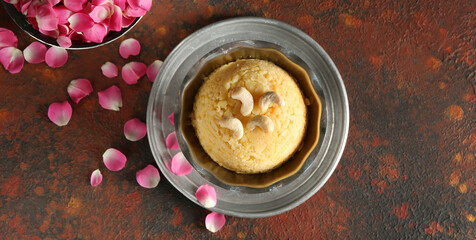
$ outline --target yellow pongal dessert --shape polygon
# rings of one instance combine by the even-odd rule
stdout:
[[[254,174],[268,172],[286,162],[299,147],[306,132],[307,116],[307,109],[303,95],[294,79],[285,71],[271,62],[265,60],[251,59],[242,59],[223,65],[206,77],[195,97],[192,116],[192,124],[201,146],[214,162],[225,168],[240,173]]]

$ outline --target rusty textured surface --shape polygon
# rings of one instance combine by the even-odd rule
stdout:
[[[284,21],[303,30],[320,43],[333,59],[341,73],[348,91],[351,114],[350,135],[344,155],[337,169],[326,185],[304,204],[284,214],[264,219],[244,219],[228,217],[225,227],[216,234],[209,233],[203,225],[207,211],[191,203],[163,179],[157,188],[151,190],[138,187],[134,172],[154,162],[146,139],[133,143],[126,140],[122,134],[122,126],[129,118],[138,117],[144,120],[151,83],[144,77],[137,85],[128,86],[120,78],[108,79],[101,75],[100,66],[108,60],[121,66],[128,61],[120,58],[118,51],[119,41],[97,49],[70,52],[68,63],[60,69],[50,69],[44,64],[26,64],[20,74],[12,75],[0,68],[0,239],[133,239],[208,238],[227,239],[256,238],[260,239],[291,238],[305,239],[366,238],[396,239],[401,238],[445,238],[476,239],[476,196],[475,175],[476,132],[474,107],[476,103],[476,1],[468,0],[455,2],[442,0],[420,1],[275,1],[269,0],[231,1],[197,0],[193,1],[154,1],[153,10],[124,38],[133,37],[142,42],[143,50],[135,59],[150,64],[155,58],[163,59],[184,38],[195,30],[218,20],[236,16],[264,16]],[[49,121],[46,114],[49,103],[67,100],[66,87],[73,78],[91,79],[95,92],[73,107],[73,116],[69,125],[60,129]],[[97,92],[117,83],[123,92],[124,106],[120,112],[105,111],[98,105]],[[129,160],[125,169],[119,172],[107,171],[101,161],[101,155],[108,146],[123,150]],[[19,36],[19,48],[23,49],[34,40],[17,28],[1,8],[0,26],[13,30]],[[104,182],[94,189],[89,184],[89,174],[96,168],[103,170]]]

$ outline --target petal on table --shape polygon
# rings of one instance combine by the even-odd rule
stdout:
[[[147,67],[144,63],[138,62],[129,62],[122,67],[121,72],[122,77],[125,82],[130,85],[135,84],[136,84],[141,77],[145,75],[147,68]]]
[[[121,42],[120,46],[119,47],[119,52],[122,58],[127,59],[130,55],[136,56],[140,53],[141,47],[139,41],[133,38],[129,38]]]
[[[159,60],[155,60],[153,63],[148,66],[146,74],[147,74],[147,76],[151,82],[154,82],[158,72],[163,63],[163,62]]]
[[[172,125],[174,125],[174,113],[171,113],[168,117],[168,118]]]
[[[149,164],[149,165],[144,168],[144,169],[137,171],[136,175],[136,179],[139,185],[145,188],[155,188],[158,184],[160,180],[160,176],[159,172],[156,167],[153,167],[155,166]]]
[[[173,157],[171,161],[171,170],[175,175],[180,176],[186,175],[192,172],[193,168],[190,163],[189,163],[181,151],[174,156]]]
[[[17,44],[18,40],[16,36],[11,30],[4,28],[0,28],[0,49],[6,47],[17,47]]]
[[[170,149],[172,150],[179,149],[179,145],[176,137],[176,133],[174,132],[173,132],[169,134],[166,139],[166,146]]]
[[[35,64],[40,63],[45,61],[45,57],[47,49],[45,45],[39,42],[33,42],[23,50],[23,54],[25,59],[28,63]]]
[[[109,78],[113,78],[118,76],[118,69],[116,65],[114,63],[110,62],[106,62],[101,66],[101,70],[104,76],[108,77]]]
[[[93,89],[89,80],[87,79],[75,79],[77,80],[72,80],[67,88],[67,91],[72,100],[77,104],[83,98],[89,95],[93,90]]]
[[[131,119],[125,123],[124,128],[124,134],[126,138],[127,139],[131,141],[137,141],[141,139],[146,136],[147,131],[146,124],[138,119],[139,118],[133,118],[135,119]]]
[[[222,214],[214,212],[212,212],[206,216],[205,223],[206,228],[211,232],[215,233],[216,232],[220,230],[224,225],[226,221],[225,216]]]
[[[61,35],[56,39],[59,46],[63,48],[67,48],[71,47],[72,43],[71,39],[67,36]]]
[[[119,111],[122,106],[122,96],[120,90],[117,86],[113,85],[107,89],[98,93],[99,104],[105,109],[116,111]]]
[[[77,32],[83,32],[90,29],[94,26],[94,22],[89,15],[88,15],[84,13],[75,13],[68,18],[68,22],[70,23],[70,28]]]
[[[206,185],[201,185],[197,190],[195,194],[196,197],[200,204],[201,204],[206,208],[211,208],[216,206],[217,201],[215,188],[212,186],[205,184]]]
[[[103,161],[105,165],[109,170],[113,171],[117,171],[122,170],[125,166],[127,159],[125,155],[123,153],[118,150],[113,148],[109,148],[104,152],[103,157]]]
[[[56,47],[51,47],[46,51],[45,58],[46,63],[49,67],[56,68],[63,66],[66,63],[68,59],[68,55],[67,50],[62,48]]]
[[[57,30],[58,21],[59,22],[54,10],[53,9],[51,5],[46,4],[38,7],[35,18],[38,24],[38,28],[47,31]]]
[[[99,185],[102,181],[103,177],[99,169],[97,169],[93,171],[91,175],[90,182],[91,186],[95,187]]]
[[[24,58],[21,50],[20,50],[15,47],[5,47],[0,49],[0,62],[6,70],[13,74],[20,72],[24,64]]]
[[[54,123],[59,126],[63,126],[67,125],[71,118],[72,114],[72,108],[68,101],[63,101],[65,102],[57,102],[50,104],[49,108],[48,109],[48,116],[50,120]]]
[[[83,34],[84,41],[88,42],[92,42],[99,43],[103,42],[104,38],[108,33],[106,26],[100,23],[96,23],[98,24],[94,24],[91,28],[84,31]]]
[[[77,12],[83,10],[83,0],[63,0],[63,2],[64,6],[72,11]]]

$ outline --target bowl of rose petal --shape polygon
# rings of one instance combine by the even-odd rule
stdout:
[[[89,49],[104,45],[113,41],[122,36],[136,25],[141,18],[150,10],[152,4],[152,0],[0,0],[4,6],[5,10],[17,25],[23,30],[38,41],[51,46],[55,46],[70,49]]]

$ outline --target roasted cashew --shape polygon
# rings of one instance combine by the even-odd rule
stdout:
[[[242,87],[237,87],[232,90],[231,98],[233,99],[240,100],[242,105],[240,111],[243,116],[248,116],[251,112],[253,108],[254,103],[253,101],[253,97],[249,91],[246,88]]]
[[[271,103],[274,103],[279,106],[284,106],[285,104],[284,100],[280,95],[273,91],[269,91],[264,94],[261,97],[259,101],[259,105],[261,109],[263,112],[267,111],[268,108]]]
[[[268,117],[264,115],[258,115],[252,118],[251,118],[247,124],[247,128],[251,130],[254,130],[258,125],[265,133],[272,132],[274,129],[274,124],[272,120]]]
[[[237,139],[241,139],[243,137],[244,131],[243,126],[240,120],[236,118],[232,117],[223,117],[218,123],[221,127],[226,128],[232,131],[233,131],[233,137]]]

